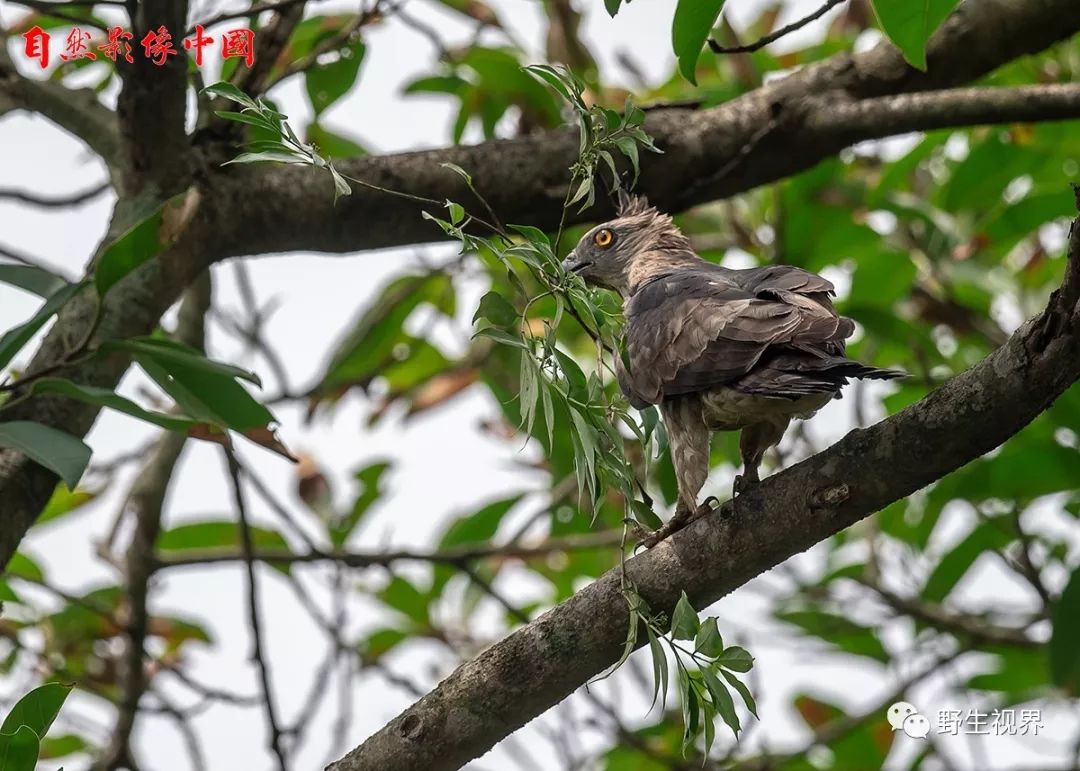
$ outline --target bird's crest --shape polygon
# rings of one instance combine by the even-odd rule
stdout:
[[[624,190],[620,189],[618,192],[618,199],[616,209],[617,217],[626,217],[650,214],[658,214],[657,210],[648,201],[646,197],[642,196],[629,194]]]
[[[619,221],[649,234],[649,246],[671,251],[690,250],[690,243],[674,223],[670,215],[662,213],[643,196],[635,195],[619,190],[616,210]]]

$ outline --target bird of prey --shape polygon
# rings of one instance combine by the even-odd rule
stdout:
[[[832,305],[833,285],[823,277],[796,267],[775,265],[742,270],[726,268],[701,259],[668,215],[661,214],[642,197],[620,195],[617,218],[590,229],[565,259],[562,267],[579,275],[586,283],[616,291],[622,298],[626,323],[623,333],[624,355],[614,357],[618,385],[636,409],[658,404],[666,429],[678,486],[678,503],[673,518],[655,533],[641,535],[646,547],[710,511],[713,498],[699,505],[697,497],[708,476],[711,432],[741,430],[740,447],[744,470],[736,479],[732,496],[759,480],[758,467],[766,450],[780,441],[793,417],[806,419],[839,394],[849,378],[892,379],[905,373],[868,366],[845,357],[845,341],[855,331],[852,320],[839,316]]]

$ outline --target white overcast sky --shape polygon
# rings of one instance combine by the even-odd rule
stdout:
[[[378,505],[352,546],[428,546],[449,515],[512,492],[543,489],[546,480],[520,469],[519,447],[482,436],[477,425],[498,410],[479,386],[443,408],[403,425],[395,415],[371,429],[365,424],[370,405],[353,395],[329,418],[305,426],[301,408],[279,408],[283,439],[293,448],[313,454],[333,478],[339,502],[351,500],[350,472],[379,458],[394,459],[388,494]],[[340,333],[389,278],[421,258],[440,259],[446,248],[415,247],[352,255],[288,254],[249,261],[259,298],[281,301],[267,331],[288,365],[293,385],[311,384]],[[806,691],[857,707],[873,704],[920,665],[916,659],[891,672],[808,651],[811,644],[780,634],[764,614],[766,590],[785,580],[774,571],[715,607],[725,635],[742,639],[758,658],[755,683],[765,731],[781,750],[809,736],[789,706],[793,694]],[[325,123],[381,153],[447,143],[454,106],[441,98],[401,96],[402,85],[435,69],[430,41],[392,18],[366,32],[367,50],[358,87],[329,112]],[[249,660],[241,571],[234,566],[169,572],[156,577],[152,607],[196,618],[214,630],[215,647],[190,646],[191,665],[198,679],[253,694],[257,685]],[[0,119],[0,183],[54,195],[86,189],[105,177],[101,164],[78,142],[40,117],[12,113]],[[0,241],[76,277],[104,231],[112,201],[110,194],[73,210],[49,211],[0,201]],[[630,52],[652,83],[665,78],[672,68],[669,32],[673,0],[636,0],[611,21],[598,0],[579,1],[587,11],[583,33],[609,81],[630,82],[614,60],[619,48]],[[266,570],[260,572],[276,699],[285,721],[294,717],[327,644],[283,582]],[[24,544],[56,584],[74,592],[116,578],[94,555],[91,541],[104,535],[126,488],[118,485],[94,504],[56,524],[36,529]],[[354,715],[345,747],[329,746],[338,695],[328,693],[295,768],[315,769],[372,733],[411,702],[411,696],[373,675],[352,688]],[[269,768],[262,711],[214,706],[194,720],[212,770]],[[167,524],[230,514],[231,504],[216,447],[190,442],[167,504]],[[992,737],[943,737],[941,743],[961,768],[1037,767],[1070,741],[1068,716],[1048,717],[1045,734],[1035,741]],[[169,771],[189,768],[180,737],[168,721],[144,716],[136,730],[136,750],[148,770]],[[143,423],[105,413],[87,439],[100,459],[131,449],[154,434]],[[498,0],[492,4],[539,61],[544,47],[539,3],[528,0]],[[420,644],[410,653],[389,658],[390,669],[427,685],[447,673],[451,660]],[[274,455],[245,446],[241,454],[284,500],[294,500],[292,467]],[[436,26],[451,43],[469,41],[469,29],[427,0],[411,0],[407,12]],[[556,721],[549,715],[519,733],[518,752],[533,756],[536,769],[561,768],[539,732]],[[965,589],[989,603],[1021,592],[990,564]],[[34,298],[0,285],[0,331],[26,318],[35,308]],[[849,400],[830,405],[814,422],[815,436],[839,438],[850,426]],[[274,95],[295,126],[306,125],[311,112],[299,80]],[[93,699],[76,695],[60,720],[85,719],[106,729],[111,718]],[[940,681],[915,690],[910,697],[933,721],[938,709],[978,706],[943,702]],[[439,330],[438,339],[450,346],[467,334],[470,307],[484,287],[465,286],[459,324]],[[239,308],[232,265],[214,268],[217,302]],[[241,346],[213,324],[209,341],[212,355],[234,362]],[[374,604],[356,600],[353,613],[354,629],[375,628],[387,621]],[[729,11],[737,27],[757,12],[760,0],[730,0]],[[501,748],[475,764],[478,769],[516,768]],[[507,593],[520,600],[536,585],[512,574],[504,579]],[[790,561],[789,568],[810,576],[819,559],[813,552]],[[647,704],[631,697],[624,717],[631,722],[645,718]],[[788,2],[785,20],[816,8],[818,0]],[[888,644],[902,647],[910,634],[903,625],[883,632]],[[241,3],[195,3],[194,19]],[[910,757],[916,742],[899,735],[894,758]],[[251,505],[258,521],[275,522],[269,510],[254,496]],[[309,12],[349,8],[349,3],[309,2]],[[952,537],[965,531],[971,513],[957,510]],[[1,18],[7,22],[24,12],[3,2]],[[26,683],[4,683],[0,695],[7,698]],[[709,489],[721,494],[731,480],[717,477]],[[383,576],[370,570],[358,578],[374,586]],[[584,746],[599,746],[597,736],[582,729]],[[11,53],[26,66],[19,41],[11,41]],[[793,46],[817,33],[811,29],[785,43]],[[128,376],[123,389],[132,395],[140,381]],[[250,362],[273,384],[262,361]],[[541,502],[534,498],[519,514],[533,511]],[[610,697],[612,684],[604,683],[596,691]],[[494,612],[485,627],[499,629]],[[67,759],[66,769],[83,767]]]

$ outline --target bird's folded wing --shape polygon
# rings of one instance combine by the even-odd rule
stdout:
[[[852,332],[851,322],[837,315],[827,297],[833,286],[818,276],[789,268],[775,276],[744,286],[728,277],[708,271],[680,271],[651,282],[632,297],[627,307],[626,362],[618,362],[620,385],[635,404],[660,402],[664,397],[710,389],[736,381],[751,370],[770,346],[783,344],[823,355],[842,354],[842,340]]]

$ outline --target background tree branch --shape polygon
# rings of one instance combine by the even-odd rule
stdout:
[[[670,614],[683,590],[698,609],[710,604],[759,574],[986,453],[1022,429],[1080,377],[1080,222],[1072,223],[1065,277],[1043,312],[1017,330],[1003,346],[920,401],[867,429],[856,429],[828,449],[766,479],[741,496],[737,514],[727,506],[625,564],[626,574],[654,611]],[[459,768],[617,661],[626,635],[629,608],[622,593],[620,569],[615,569],[465,664],[368,740],[328,769],[338,771]]]
[[[697,203],[731,195],[810,167],[856,140],[891,135],[896,106],[877,102],[880,121],[863,135],[831,128],[816,135],[807,130],[805,103],[826,105],[951,86],[974,79],[1018,56],[1044,48],[1080,30],[1080,7],[1069,0],[967,0],[935,35],[928,50],[928,73],[910,68],[895,48],[884,42],[865,54],[836,56],[715,108],[698,112],[672,109],[650,112],[648,127],[666,153],[643,166],[641,189],[664,209],[675,212]],[[177,245],[127,278],[109,294],[97,340],[148,333],[186,285],[211,262],[233,256],[300,249],[345,252],[435,239],[436,232],[410,201],[361,188],[334,207],[330,182],[302,168],[217,168],[232,149],[210,141],[193,160],[183,145],[181,74],[166,67],[145,76],[163,79],[159,86],[167,98],[165,116],[156,127],[134,105],[153,93],[142,79],[128,77],[122,102],[135,123],[124,127],[133,164],[158,189],[173,188],[200,166],[200,210]],[[471,200],[459,177],[438,164],[451,161],[467,169],[503,220],[553,228],[565,196],[566,170],[576,155],[576,138],[564,130],[474,146],[365,158],[343,164],[343,171],[378,185],[435,198]],[[6,562],[53,490],[55,476],[15,451],[0,451],[0,499],[10,502],[8,524],[0,535],[0,562]],[[36,420],[82,436],[93,423],[97,409],[65,399],[34,397],[16,406],[10,418]],[[30,372],[56,363],[93,314],[93,300],[84,295],[67,306],[31,363]],[[90,362],[65,375],[81,383],[113,387],[127,367],[115,358]],[[602,199],[596,208],[570,218],[575,222],[608,215],[611,206]],[[940,112],[928,95],[910,106],[939,121]],[[118,213],[131,212],[123,198]]]

